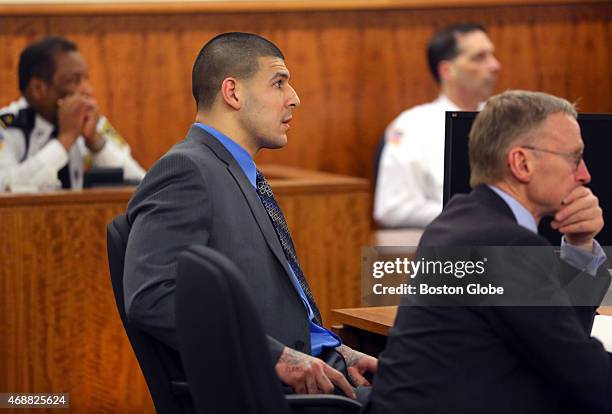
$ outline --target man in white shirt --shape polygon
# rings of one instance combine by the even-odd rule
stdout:
[[[19,64],[19,87],[22,95],[20,99],[0,109],[0,190],[31,191],[61,187],[79,189],[83,187],[83,174],[86,166],[121,167],[124,171],[124,178],[130,180],[141,180],[145,173],[141,166],[131,157],[129,147],[104,116],[99,113],[88,78],[88,68],[74,43],[61,37],[48,37],[26,47],[20,55]]]
[[[427,48],[429,68],[440,88],[440,96],[432,102],[414,107],[401,113],[385,130],[385,145],[380,158],[374,206],[374,218],[382,227],[425,227],[442,211],[442,194],[444,167],[445,111],[475,111],[481,108],[481,103],[493,94],[501,65],[494,55],[494,47],[483,26],[470,24],[446,27],[434,35]]]

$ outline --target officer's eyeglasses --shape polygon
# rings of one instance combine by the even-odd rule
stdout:
[[[548,153],[564,157],[566,159],[573,165],[575,171],[578,168],[580,164],[583,159],[583,151],[572,152],[570,153],[565,152],[561,152],[545,149],[527,145],[523,145],[522,148],[528,149],[541,152]]]

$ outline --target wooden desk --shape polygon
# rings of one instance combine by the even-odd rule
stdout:
[[[331,313],[334,320],[337,324],[332,328],[342,339],[344,343],[353,348],[369,354],[377,356],[384,349],[389,330],[393,326],[398,309],[397,306],[383,306],[379,307],[368,307],[341,309],[333,309]],[[600,307],[597,313],[612,317],[612,307]]]
[[[598,311],[599,314],[612,317],[612,307],[608,306],[601,306],[603,307],[599,307],[597,311]]]
[[[400,246],[410,246],[414,247],[418,246],[419,241],[423,233],[424,229],[408,228],[406,229],[379,229],[372,232],[370,236],[371,244],[374,246],[385,246],[389,247]]]
[[[106,251],[106,225],[118,214],[124,212],[133,188],[58,192],[42,194],[0,194],[0,255],[2,261],[0,275],[0,392],[70,392],[71,412],[90,413],[154,413],[145,383],[118,316],[111,288]],[[353,307],[359,304],[359,247],[366,244],[369,230],[369,198],[367,180],[272,166],[263,166],[285,214],[294,239],[300,260],[324,317],[329,315],[331,307]],[[51,410],[39,409],[42,414]]]
[[[341,337],[344,343],[353,348],[372,355],[377,356],[384,348],[389,329],[393,326],[397,312],[397,306],[382,306],[378,307],[365,307],[359,308],[337,309],[332,309],[332,315],[334,319],[339,325],[334,327],[334,331]]]

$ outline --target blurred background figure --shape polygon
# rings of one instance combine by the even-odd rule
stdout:
[[[385,142],[380,159],[374,205],[374,218],[382,227],[425,227],[442,211],[442,197],[444,157],[445,111],[475,111],[480,109],[484,101],[493,94],[501,64],[496,58],[494,46],[481,24],[461,24],[447,27],[434,34],[427,47],[428,64],[432,74],[439,86],[440,94],[436,100],[404,111],[387,127],[384,138]]]
[[[123,168],[125,180],[141,180],[146,171],[131,157],[129,146],[104,117],[99,112],[88,77],[88,66],[74,43],[62,37],[47,37],[26,47],[20,55],[18,72],[19,86],[22,97],[0,110],[0,190],[24,190],[33,191],[58,187],[78,189],[83,187],[84,170],[90,166]]]

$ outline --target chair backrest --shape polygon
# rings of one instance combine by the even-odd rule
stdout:
[[[123,213],[116,217],[107,227],[107,240],[108,258],[112,285],[117,308],[123,325],[136,356],[146,381],[157,412],[162,413],[181,413],[189,410],[185,408],[185,399],[189,398],[187,385],[174,382],[164,364],[164,360],[178,359],[178,355],[171,355],[176,352],[167,347],[129,322],[126,315],[123,288],[125,254],[130,227],[126,217]],[[184,388],[183,394],[188,396],[181,396],[180,388]]]
[[[268,350],[266,337],[242,273],[232,262],[220,253],[205,246],[191,246],[179,255],[176,288],[176,307],[177,333],[180,352],[197,413],[218,413],[281,414],[290,412],[286,402]]]

